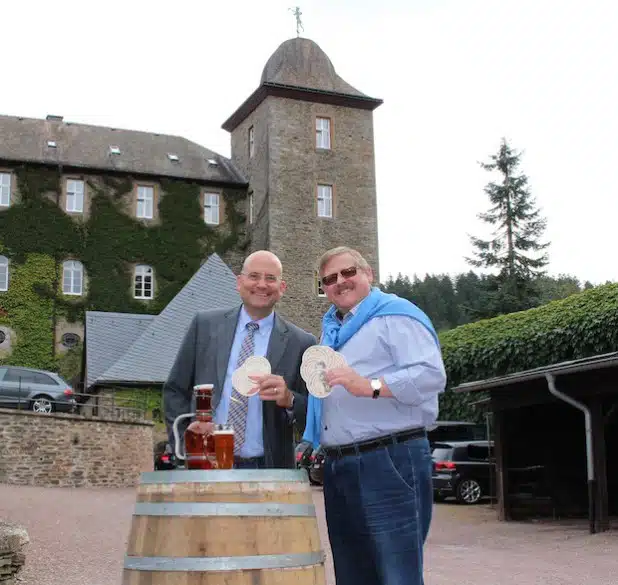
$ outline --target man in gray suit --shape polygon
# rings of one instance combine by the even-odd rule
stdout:
[[[305,427],[307,403],[307,390],[300,374],[302,355],[308,347],[318,342],[314,336],[285,320],[274,312],[274,307],[286,290],[280,259],[270,252],[262,250],[248,256],[236,281],[242,301],[239,308],[199,312],[191,322],[163,390],[165,416],[170,444],[174,449],[174,438],[171,430],[175,417],[192,411],[192,387],[197,384],[214,383],[212,405],[215,423],[232,423],[235,430],[235,468],[291,468],[295,467],[293,432],[294,423],[302,431]],[[232,374],[249,355],[265,356],[271,364],[271,374],[253,378],[259,391],[248,399],[233,391]],[[183,419],[179,425],[180,437],[189,424],[188,419]]]

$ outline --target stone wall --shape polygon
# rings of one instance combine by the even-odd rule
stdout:
[[[12,585],[18,582],[19,578],[19,574],[25,562],[25,549],[29,541],[29,537],[26,531],[22,527],[8,523],[0,522],[0,583],[3,585]]]
[[[0,482],[17,485],[25,485],[71,487],[131,487],[137,485],[141,471],[153,471],[153,426],[150,422],[118,421],[61,414],[43,415],[26,411],[0,409]]]

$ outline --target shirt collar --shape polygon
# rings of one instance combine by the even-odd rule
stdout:
[[[266,330],[274,325],[274,311],[264,318],[256,321],[249,316],[243,304],[241,308],[238,325],[243,330],[249,322],[256,322],[259,326],[259,332]]]
[[[343,316],[339,310],[337,310],[335,314],[338,320],[342,323],[352,318],[352,317],[357,311],[360,305],[363,301],[365,299],[363,299],[353,307],[344,315]]]

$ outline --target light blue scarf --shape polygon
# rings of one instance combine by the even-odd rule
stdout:
[[[418,321],[428,329],[439,347],[438,337],[430,320],[424,312],[411,302],[394,294],[386,294],[375,286],[369,295],[362,301],[353,315],[342,324],[336,316],[337,307],[331,306],[323,318],[322,327],[322,345],[326,345],[337,351],[366,323],[373,318],[390,315],[396,315],[407,316]],[[303,436],[303,440],[312,443],[315,449],[319,445],[321,429],[322,400],[309,394],[306,426]]]

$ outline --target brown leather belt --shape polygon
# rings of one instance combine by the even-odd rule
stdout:
[[[326,456],[335,458],[374,450],[394,444],[401,443],[413,439],[426,438],[427,434],[425,428],[414,428],[360,442],[337,446],[324,446],[323,450]]]

